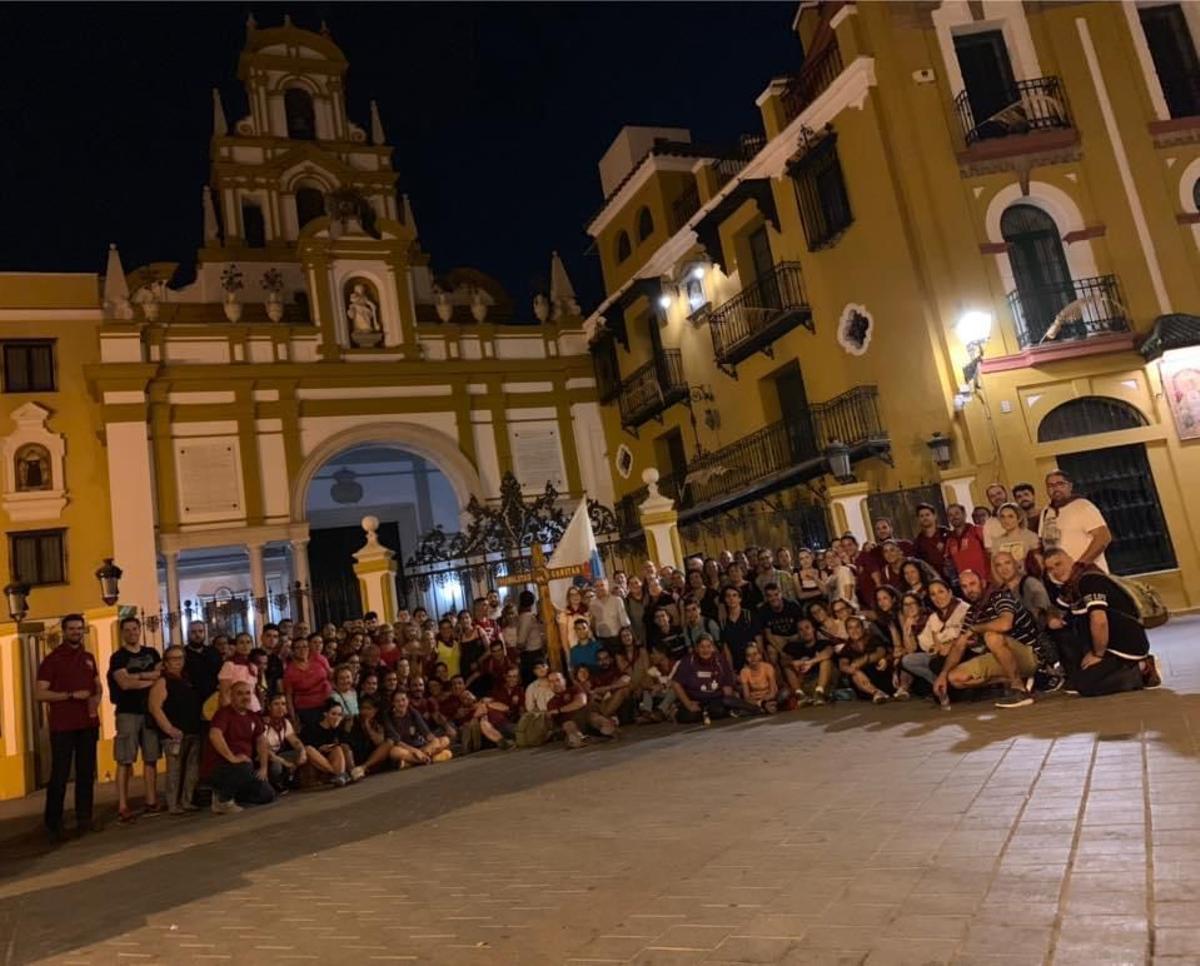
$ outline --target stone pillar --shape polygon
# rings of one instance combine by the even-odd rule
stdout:
[[[0,625],[0,692],[4,697],[0,707],[0,800],[24,797],[36,789],[34,746],[35,734],[30,732],[30,723],[35,720],[28,707],[32,702],[33,675],[28,667],[25,641],[16,623],[6,622]]]
[[[267,621],[267,588],[263,560],[264,545],[260,543],[249,543],[247,546],[251,586],[253,622],[250,631],[256,642],[261,634],[262,627]]]
[[[120,588],[122,604],[133,609],[133,613],[156,614],[160,612],[159,582],[155,530],[154,476],[146,423],[140,420],[106,424],[108,475],[113,482],[110,495],[114,561],[123,571]],[[163,501],[175,500],[175,493],[161,493]]]
[[[170,645],[184,646],[186,639],[186,628],[184,624],[184,618],[181,607],[180,590],[178,575],[178,550],[163,551],[166,574],[166,589],[168,610],[173,617],[173,625],[168,620]]]
[[[954,469],[946,471],[940,471],[939,475],[946,504],[958,503],[965,507],[968,521],[975,503],[972,493],[972,487],[975,480],[975,473],[964,473],[962,469]]]
[[[869,491],[869,485],[863,481],[829,486],[827,493],[829,499],[834,532],[830,537],[837,538],[847,531],[853,534],[861,544],[874,540],[867,509],[866,498]]]
[[[118,621],[124,605],[87,609],[84,614],[87,627],[86,646],[94,657],[100,670],[105,695],[99,706],[100,730],[100,740],[97,752],[97,777],[99,782],[109,782],[115,779],[116,767],[113,746],[116,731],[115,724],[115,711],[106,677],[111,657],[120,646]]]
[[[303,589],[301,613],[290,615],[295,620],[303,620],[313,630],[314,613],[311,593],[312,589],[307,550],[309,540],[305,538],[296,538],[290,540],[292,555],[293,582],[301,584]]]
[[[354,554],[354,571],[357,576],[364,613],[372,610],[377,614],[381,623],[392,623],[399,608],[396,598],[396,581],[397,565],[394,552],[378,542],[377,531],[380,522],[376,516],[365,516],[361,523],[366,536],[366,544]]]
[[[659,566],[669,566],[682,570],[683,552],[677,525],[678,517],[673,501],[660,493],[657,486],[660,475],[656,468],[650,467],[643,471],[642,478],[649,491],[648,498],[638,506],[639,518],[646,536],[648,558]]]

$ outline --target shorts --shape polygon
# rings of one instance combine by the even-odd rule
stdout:
[[[993,654],[989,652],[977,656],[959,665],[957,670],[971,681],[983,681],[1004,677],[1004,672],[999,662]],[[1010,638],[1006,640],[1015,657],[1019,673],[1023,677],[1033,676],[1038,667],[1038,660],[1033,648]]]
[[[145,714],[129,713],[116,713],[116,736],[114,742],[114,756],[119,765],[133,765],[136,761],[140,750],[144,764],[149,765],[155,764],[161,755],[160,733],[150,725]]]

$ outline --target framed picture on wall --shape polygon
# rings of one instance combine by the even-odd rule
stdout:
[[[1200,438],[1200,355],[1193,358],[1190,353],[1181,359],[1163,359],[1160,363],[1163,390],[1174,419],[1178,435],[1181,440]]]

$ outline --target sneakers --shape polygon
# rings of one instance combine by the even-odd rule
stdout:
[[[363,779],[367,775],[364,767],[360,766],[355,766],[349,773],[350,782],[357,782]]]
[[[350,783],[350,777],[345,773],[341,773],[334,776],[331,780],[331,784],[339,788],[344,787]]]
[[[890,699],[887,694],[881,691],[877,691],[872,697],[872,702],[877,705],[887,703]]]
[[[1144,689],[1154,689],[1162,686],[1162,679],[1157,669],[1157,665],[1156,660],[1152,654],[1147,654],[1141,665],[1141,670]]]
[[[1025,690],[1014,688],[1009,688],[1004,693],[995,703],[995,707],[1003,709],[1010,709],[1028,706],[1034,704],[1034,697]]]
[[[431,761],[435,763],[442,763],[451,760],[454,756],[452,751],[448,749],[445,749],[432,756]]]
[[[240,813],[244,810],[242,806],[238,805],[235,800],[222,801],[214,795],[211,806],[212,814],[223,815]]]
[[[909,691],[904,688],[898,688],[894,695],[895,700],[900,701],[908,701],[911,696]]]
[[[938,703],[940,710],[948,712],[952,707],[949,696],[944,694],[937,698]]]
[[[828,700],[824,689],[820,687],[817,687],[814,692],[811,702],[813,706],[820,706],[826,704]]]

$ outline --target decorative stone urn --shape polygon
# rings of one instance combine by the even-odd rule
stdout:
[[[275,322],[280,322],[284,316],[284,305],[280,293],[268,292],[265,304],[265,311],[270,321]]]
[[[232,323],[236,323],[240,321],[243,313],[243,306],[237,299],[236,293],[232,292],[228,292],[225,297],[223,304],[224,313],[227,319]]]

